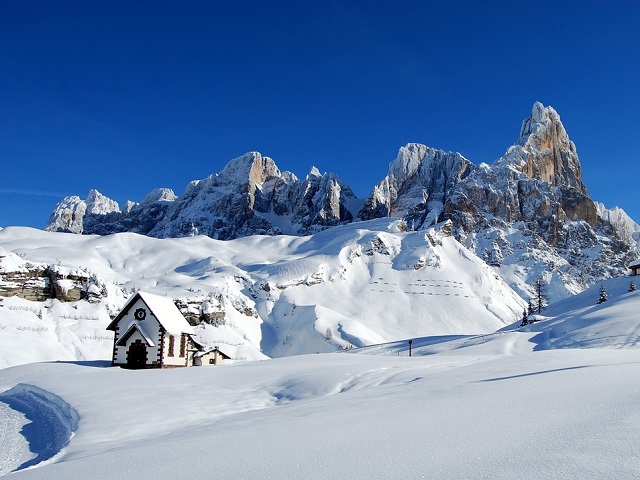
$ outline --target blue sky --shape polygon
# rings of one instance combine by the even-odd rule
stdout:
[[[217,173],[229,160],[253,149],[273,158],[279,167],[303,178],[314,164],[323,172],[336,172],[362,198],[383,178],[399,147],[411,141],[461,153],[475,163],[495,161],[517,139],[521,123],[537,100],[556,109],[577,149],[583,166],[583,179],[594,200],[624,208],[636,221],[640,221],[637,189],[640,145],[640,1],[433,2],[259,1],[57,1],[5,0],[0,3],[0,226],[24,225],[42,228],[57,202],[67,194],[85,198],[92,187],[122,204],[129,199],[139,202],[152,188],[169,187],[180,195],[189,181]]]

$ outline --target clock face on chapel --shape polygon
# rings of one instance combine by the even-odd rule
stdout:
[[[135,310],[134,317],[138,320],[144,320],[146,316],[146,313],[145,309],[141,308],[139,308]]]

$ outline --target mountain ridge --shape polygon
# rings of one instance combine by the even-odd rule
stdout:
[[[218,173],[190,183],[181,196],[167,189],[155,189],[139,204],[128,202],[122,212],[115,202],[92,190],[86,200],[67,196],[54,210],[45,230],[102,235],[126,231],[162,238],[202,234],[224,240],[254,235],[306,235],[342,224],[385,217],[401,217],[409,230],[424,229],[447,220],[452,221],[454,236],[496,269],[507,263],[512,265],[529,260],[530,268],[510,280],[522,296],[528,296],[528,287],[536,278],[545,277],[549,285],[559,280],[564,286],[558,297],[578,292],[597,281],[624,273],[628,263],[639,256],[640,227],[620,209],[608,210],[591,199],[582,179],[582,171],[576,148],[555,110],[536,101],[529,116],[523,120],[518,139],[492,164],[474,164],[459,153],[447,152],[416,143],[401,147],[386,176],[365,199],[358,199],[349,186],[333,173],[323,173],[314,166],[303,180],[289,172],[281,172],[271,158],[252,151],[232,160]]]

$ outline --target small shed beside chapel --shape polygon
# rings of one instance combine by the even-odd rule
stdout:
[[[193,358],[193,365],[196,366],[216,365],[220,365],[226,360],[232,359],[231,357],[219,349],[218,345],[214,347],[202,347],[202,349],[194,353]]]

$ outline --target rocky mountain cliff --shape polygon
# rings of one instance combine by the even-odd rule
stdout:
[[[458,153],[440,151],[420,144],[409,144],[401,148],[387,175],[364,201],[358,200],[350,188],[334,174],[322,174],[314,167],[303,181],[290,172],[280,172],[273,160],[256,152],[251,152],[233,160],[219,173],[189,184],[183,194],[177,197],[168,189],[153,190],[139,205],[129,201],[121,211],[117,203],[92,190],[86,200],[68,196],[55,209],[45,230],[104,235],[110,233],[129,231],[162,238],[204,234],[216,239],[230,239],[257,234],[310,234],[339,224],[391,216],[403,217],[409,230],[423,229],[446,220],[452,221],[454,235],[494,268],[526,298],[533,280],[543,277],[558,298],[574,293],[601,279],[627,273],[627,264],[639,256],[640,227],[619,209],[608,210],[592,201],[582,180],[581,166],[574,143],[570,140],[557,112],[536,102],[529,117],[524,120],[517,141],[495,163],[475,165]]]
[[[443,208],[456,185],[474,170],[471,162],[458,153],[446,152],[430,148],[420,144],[409,144],[401,148],[395,161],[390,164],[389,172],[385,179],[376,186],[365,202],[363,209],[359,212],[358,217],[363,220],[388,216],[410,216],[413,224],[418,220],[418,226],[436,223],[443,212]]]
[[[423,228],[449,219],[453,222],[455,236],[496,269],[526,298],[529,294],[529,286],[536,278],[543,277],[557,298],[578,292],[598,280],[627,273],[627,264],[638,256],[638,225],[617,209],[613,211],[595,205],[582,181],[582,172],[575,145],[570,140],[557,112],[536,102],[530,116],[524,120],[518,140],[505,154],[491,165],[483,164],[475,166],[458,154],[441,152],[412,145],[405,147],[390,167],[389,174],[372,192],[359,216],[362,220],[385,213],[404,217],[409,228]],[[420,159],[418,168],[412,168],[416,156]],[[430,172],[427,180],[416,172]]]
[[[229,162],[222,171],[203,180],[192,181],[181,196],[177,196],[169,189],[157,189],[148,194],[140,204],[128,202],[121,211],[118,203],[91,189],[86,201],[74,196],[67,197],[57,205],[44,230],[51,231],[102,235],[127,231],[162,238],[203,234],[216,239],[227,240],[257,234],[275,235],[284,233],[293,234],[308,234],[321,229],[352,221],[354,213],[360,204],[349,186],[332,173],[321,174],[315,166],[302,181],[290,172],[281,172],[272,159],[255,152],[250,152]]]

